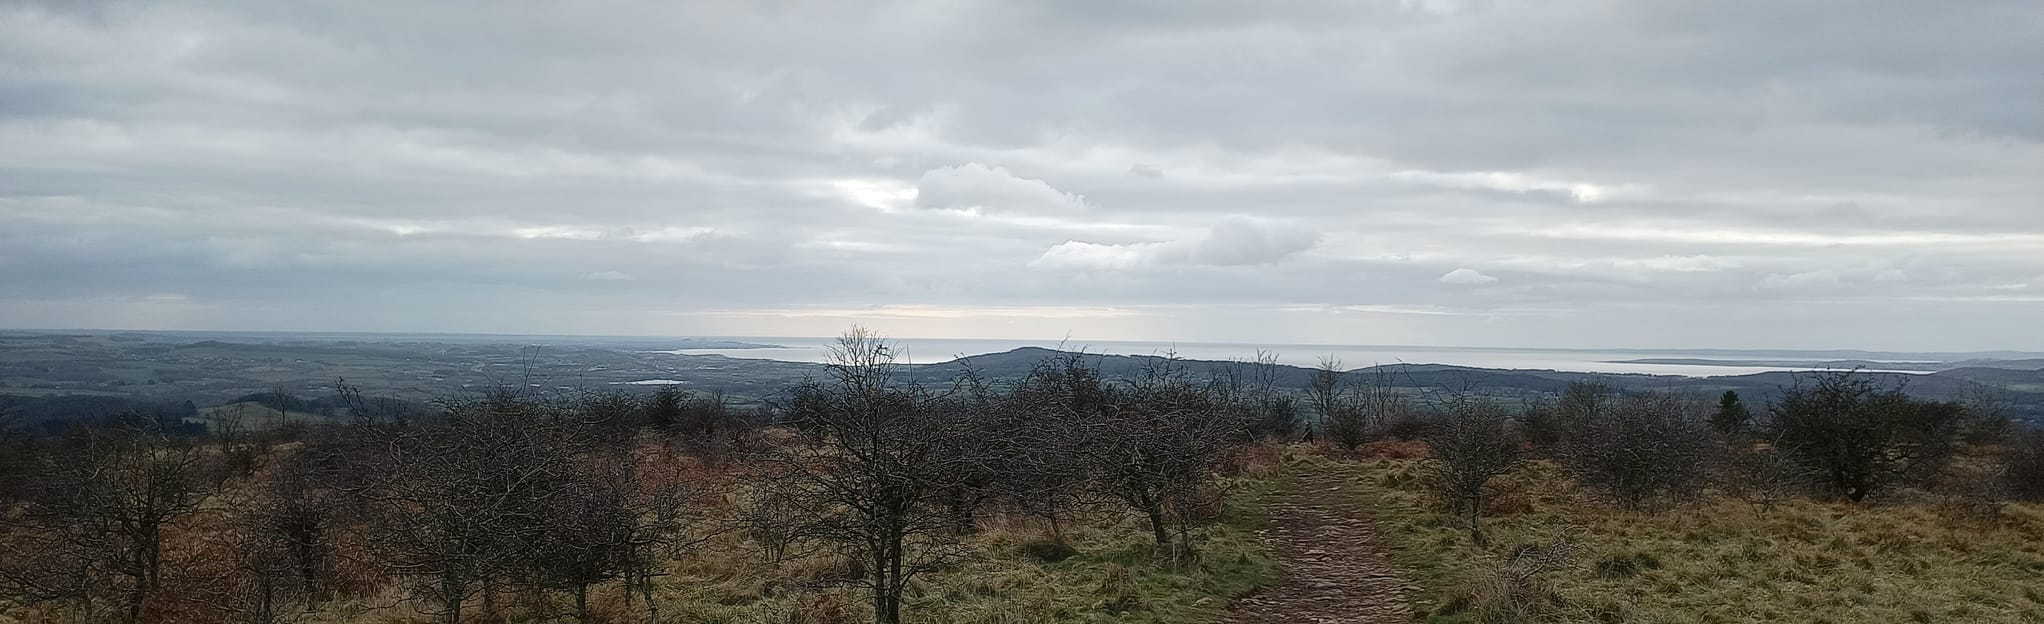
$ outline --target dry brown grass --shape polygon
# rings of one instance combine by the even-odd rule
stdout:
[[[1430,593],[1436,622],[1496,620],[1500,609],[1479,604],[1483,596],[1538,590],[1552,592],[1554,607],[1503,621],[1583,621],[1704,623],[1785,622],[2044,622],[2044,505],[2006,505],[1988,512],[1956,513],[1938,497],[1871,507],[1795,499],[1766,512],[1738,501],[1716,498],[1695,506],[1656,512],[1629,512],[1597,502],[1570,483],[1554,466],[1541,463],[1511,478],[1505,489],[1523,492],[1523,500],[1486,518],[1495,543],[1492,552],[1474,552],[1460,526],[1440,511],[1416,460],[1372,460],[1323,464],[1323,469],[1353,472],[1377,497],[1390,543]],[[1533,576],[1510,593],[1498,589],[1499,563],[1526,546],[1548,543],[1563,534],[1577,543],[1575,563]]]

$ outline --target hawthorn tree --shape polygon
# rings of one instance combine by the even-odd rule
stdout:
[[[1449,401],[1448,408],[1426,441],[1442,494],[1454,511],[1463,518],[1473,541],[1480,549],[1488,546],[1488,539],[1482,529],[1481,516],[1485,502],[1494,488],[1493,480],[1517,469],[1524,460],[1520,451],[1520,439],[1505,411],[1493,401],[1484,397],[1458,397]]]
[[[1898,385],[1881,388],[1871,376],[1848,371],[1817,374],[1811,382],[1788,388],[1770,408],[1774,436],[1797,461],[1814,473],[1818,482],[1837,495],[1856,503],[1901,484],[1928,478],[1944,467],[1956,452],[1966,424],[1966,411],[1957,403],[1914,400]]]
[[[1217,406],[1208,387],[1195,382],[1175,358],[1166,357],[1146,363],[1140,373],[1118,386],[1111,386],[1098,420],[1080,433],[1087,436],[1082,448],[1104,492],[1147,517],[1160,556],[1189,552],[1190,544],[1181,539],[1174,543],[1172,536],[1174,525],[1182,539],[1189,519],[1182,513],[1208,482],[1211,467],[1239,432],[1239,425]]]
[[[1665,393],[1643,392],[1629,394],[1610,402],[1609,407],[1585,414],[1574,425],[1574,431],[1559,443],[1559,459],[1582,483],[1603,493],[1629,509],[1637,510],[1659,502],[1690,500],[1700,496],[1710,474],[1717,445],[1707,428],[1696,404],[1685,397]]]
[[[859,555],[878,623],[900,624],[902,597],[911,580],[963,555],[945,499],[969,470],[958,463],[971,460],[951,451],[963,417],[954,393],[936,392],[899,374],[892,344],[861,328],[853,328],[833,346],[826,379],[806,382],[794,389],[788,420],[803,440],[774,447],[765,460],[777,496],[801,505],[813,520],[808,526],[813,536],[844,546]]]
[[[10,544],[18,555],[0,564],[0,587],[20,603],[73,599],[83,613],[95,613],[93,602],[103,588],[122,596],[121,622],[137,623],[163,579],[164,532],[174,522],[197,512],[218,484],[218,472],[207,451],[168,433],[149,418],[123,418],[111,427],[82,429],[66,444],[46,454],[34,476],[29,501],[17,512],[0,519],[26,528],[24,543]]]

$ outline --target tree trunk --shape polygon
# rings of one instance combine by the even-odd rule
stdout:
[[[441,599],[445,608],[444,619],[447,624],[460,624],[461,620],[465,589],[463,582],[459,579],[457,574],[449,572],[442,572],[442,578]]]
[[[321,601],[318,584],[318,555],[314,549],[313,544],[317,537],[298,540],[293,546],[298,564],[298,570],[301,589],[306,601],[306,612],[313,612]]]
[[[900,608],[902,597],[906,584],[903,567],[905,555],[901,539],[898,535],[894,540],[894,546],[891,553],[891,581],[887,620],[887,624],[899,624],[901,620],[900,615]]]
[[[899,624],[898,618],[890,619],[889,610],[891,587],[892,583],[889,574],[888,556],[883,546],[874,550],[872,559],[873,569],[872,573],[873,601],[877,624]]]
[[[589,586],[586,582],[577,584],[575,594],[575,600],[577,619],[582,622],[588,622],[592,621],[592,615],[588,606],[588,592]]]
[[[660,615],[658,607],[653,595],[653,588],[651,583],[650,576],[642,580],[642,595],[649,614],[648,624],[659,624],[660,620]]]
[[[160,585],[160,561],[161,527],[152,522],[144,527],[142,550],[144,554],[145,572],[145,587],[151,591]]]
[[[492,577],[484,576],[481,581],[482,606],[484,616],[489,619],[494,620],[500,619],[495,600],[494,582]]]
[[[273,611],[274,593],[274,583],[267,573],[258,573],[264,575],[259,582],[260,589],[258,603],[253,616],[256,622],[263,624],[270,624],[275,618]]]
[[[136,624],[139,622],[141,609],[146,596],[146,590],[138,578],[136,587],[131,591],[128,602],[127,616],[125,621],[129,624]]]
[[[1164,553],[1168,547],[1170,538],[1161,509],[1157,505],[1152,505],[1145,511],[1152,529],[1155,546],[1160,554]]]
[[[1483,494],[1479,490],[1470,501],[1468,520],[1473,543],[1480,549],[1488,547],[1488,541],[1482,530],[1481,523],[1481,512],[1483,505]]]
[[[968,496],[962,487],[953,492],[948,498],[949,509],[953,524],[954,532],[961,535],[973,533],[977,529],[973,510],[968,503]]]

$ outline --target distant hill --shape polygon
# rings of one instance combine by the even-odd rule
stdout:
[[[1624,391],[1739,392],[1756,404],[1765,403],[1784,389],[1806,382],[1817,373],[1788,371],[1705,377],[1666,375],[1594,373],[1525,369],[1493,369],[1434,364],[1393,364],[1351,369],[1347,372],[1413,391],[1478,392],[1505,396],[1558,394],[1574,381],[1599,382]],[[1936,400],[1957,400],[1974,383],[2005,388],[2015,418],[2044,423],[2044,370],[1968,367],[1927,373],[1867,372],[1883,384],[1900,384],[1913,395]],[[1026,346],[1006,352],[965,357],[948,362],[911,366],[914,376],[925,382],[951,382],[969,366],[990,379],[1019,379],[1041,360],[1065,354],[1056,350]],[[1139,372],[1143,366],[1163,360],[1161,356],[1082,354],[1084,360],[1110,378],[1126,378]],[[1203,360],[1181,360],[1178,364],[1196,376],[1219,374],[1232,368],[1247,376],[1251,364]],[[1288,389],[1304,388],[1313,372],[1309,367],[1278,365],[1277,384]]]
[[[344,382],[370,395],[419,403],[475,395],[491,388],[516,387],[544,393],[652,392],[646,380],[678,380],[694,391],[720,391],[736,402],[771,405],[784,400],[791,384],[823,375],[822,364],[675,352],[676,346],[727,345],[710,340],[656,339],[567,339],[559,337],[503,337],[496,343],[474,335],[447,341],[419,335],[264,335],[201,333],[61,333],[0,332],[0,396],[0,411],[12,411],[17,420],[62,420],[117,411],[162,411],[161,406],[213,406],[262,400],[267,393],[281,392],[311,403],[270,405],[288,411],[324,414],[337,385]],[[1596,381],[1624,390],[1662,390],[1708,393],[1736,390],[1757,406],[1811,373],[1778,372],[1703,377],[1651,374],[1606,374],[1533,369],[1501,369],[1416,363],[1372,366],[1349,371],[1414,393],[1475,391],[1502,397],[1554,396],[1574,381]],[[1886,382],[1906,382],[1908,391],[1931,399],[1954,399],[1976,383],[2005,388],[2019,418],[2044,420],[2044,366],[2021,368],[2044,360],[1982,353],[1941,360],[1943,354],[1841,353],[1831,364],[1884,363],[1908,359],[1909,364],[1948,363],[1934,373],[1875,373]],[[1049,348],[1026,347],[932,364],[906,366],[906,373],[926,383],[950,383],[969,366],[993,380],[1018,380],[1040,361],[1063,353]],[[1162,358],[1152,355],[1107,355],[1092,353],[1081,357],[1110,377],[1128,377]],[[1186,359],[1179,363],[1194,375],[1251,374],[1247,363]],[[1810,352],[1774,359],[1768,352],[1695,350],[1677,353],[1700,361],[1727,356],[1786,363]],[[1313,372],[1309,367],[1281,365],[1275,369],[1277,385],[1293,392],[1305,388]],[[549,346],[526,340],[562,340]]]

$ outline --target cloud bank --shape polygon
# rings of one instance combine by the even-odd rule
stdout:
[[[162,2],[28,2],[0,5],[0,326],[296,329],[762,335],[831,333],[855,321],[898,335],[1115,338],[1330,343],[2044,349],[2044,115],[2038,115],[2044,6],[2025,0],[1936,3],[1552,1],[1124,4],[968,2],[937,8],[920,2],[749,4],[566,1],[502,12],[492,5],[368,0],[338,4],[173,0]],[[803,311],[918,310],[928,314],[814,315]]]

